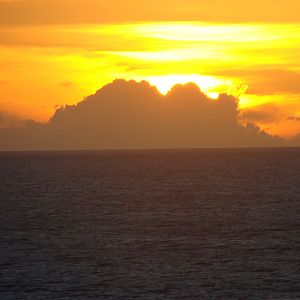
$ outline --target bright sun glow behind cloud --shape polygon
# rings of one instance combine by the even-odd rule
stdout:
[[[196,84],[204,91],[213,98],[218,98],[218,92],[216,91],[219,87],[219,92],[227,92],[234,84],[229,80],[219,79],[215,77],[211,76],[203,76],[195,74],[185,75],[181,75],[171,74],[173,75],[150,76],[145,79],[157,87],[162,94],[166,94],[174,85],[178,84],[184,84],[192,82]]]

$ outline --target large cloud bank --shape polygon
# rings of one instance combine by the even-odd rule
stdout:
[[[209,99],[195,84],[177,85],[165,96],[160,94],[155,87],[144,81],[139,83],[134,81],[115,80],[81,102],[76,105],[58,109],[48,123],[42,124],[28,121],[25,128],[12,128],[0,129],[0,150],[35,150],[88,149],[132,149],[155,148],[187,148],[210,147],[248,147],[279,146],[284,145],[284,141],[280,138],[268,135],[250,122],[246,127],[239,124],[237,99],[227,95],[220,95],[218,100]]]

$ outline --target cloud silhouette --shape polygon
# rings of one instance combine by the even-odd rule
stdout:
[[[140,82],[120,80],[116,80],[105,86],[76,105],[67,106],[58,109],[48,123],[42,124],[32,121],[28,121],[25,128],[5,128],[0,130],[0,150],[48,149],[121,149],[154,148],[186,148],[209,147],[242,147],[265,146],[279,146],[284,144],[283,140],[277,137],[269,135],[251,123],[243,127],[238,121],[238,100],[232,96],[220,95],[218,100],[214,100],[202,93],[198,86],[192,83],[184,85],[177,85],[165,96],[159,93],[157,89],[145,81]]]
[[[7,127],[24,127],[24,120],[23,120],[19,117],[11,113],[6,112],[4,111],[0,111],[0,128]]]

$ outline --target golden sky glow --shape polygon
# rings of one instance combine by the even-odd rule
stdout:
[[[270,22],[231,22],[169,21],[125,22],[82,25],[79,21],[72,24],[47,24],[36,25],[37,21],[27,24],[3,24],[0,29],[0,113],[12,116],[6,120],[16,121],[17,116],[24,119],[31,118],[41,121],[47,121],[57,106],[75,103],[116,78],[147,80],[158,88],[162,93],[166,93],[174,84],[194,81],[202,90],[213,98],[224,92],[240,96],[241,122],[251,121],[272,133],[289,137],[300,132],[300,38],[300,24],[291,17],[292,23],[282,19],[280,23]],[[35,1],[27,1],[33,5]]]

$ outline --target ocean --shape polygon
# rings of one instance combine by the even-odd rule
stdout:
[[[156,299],[300,299],[300,148],[271,148],[265,149],[144,150],[138,151],[76,151],[54,152],[1,152],[0,158],[0,299]]]

